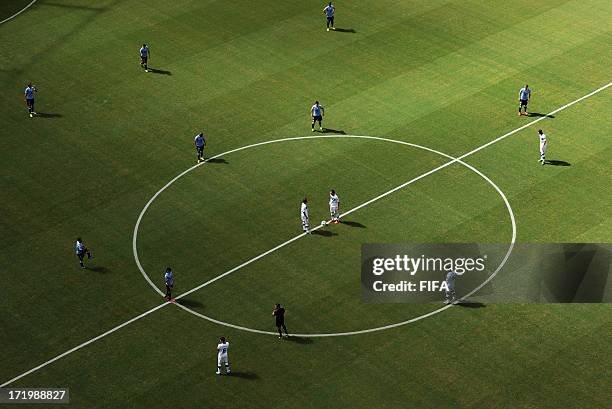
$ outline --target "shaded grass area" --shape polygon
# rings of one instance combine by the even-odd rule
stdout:
[[[14,15],[24,9],[32,0],[7,0],[0,3],[0,22]]]

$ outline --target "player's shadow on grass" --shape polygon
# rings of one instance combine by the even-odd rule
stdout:
[[[41,0],[38,1],[39,5],[56,7],[73,9],[80,10],[98,12],[103,12],[108,10],[108,7],[93,7],[89,6],[71,5],[57,3],[45,1],[40,1]]]
[[[311,234],[320,236],[327,237],[337,236],[337,233],[332,232],[328,230],[323,230],[319,229],[319,230],[312,231]]]
[[[105,267],[101,266],[97,266],[95,267],[87,267],[88,270],[99,273],[104,274],[108,273],[111,271]]]
[[[230,375],[229,376],[233,378],[237,378],[249,380],[255,380],[259,379],[259,377],[256,373],[250,372],[240,372],[232,371]]]
[[[463,300],[465,301],[461,301],[455,304],[457,306],[465,308],[482,308],[486,307],[486,304],[479,302],[471,301],[467,301]]]
[[[322,133],[330,133],[337,134],[346,135],[346,132],[342,130],[337,130],[329,128],[323,128]]]
[[[44,118],[60,118],[64,115],[57,113],[53,113],[37,112],[35,116],[37,117]]]
[[[290,337],[283,338],[287,341],[292,342],[299,344],[311,344],[314,342],[312,338],[310,337],[288,336]]]
[[[213,163],[222,164],[226,164],[230,163],[225,159],[221,158],[212,158],[214,159],[210,159],[206,160],[206,163]]]
[[[172,75],[171,71],[157,69],[155,68],[148,68],[149,72],[151,73],[165,75]]]
[[[559,166],[570,166],[572,165],[568,162],[559,160],[546,160],[545,163],[546,165]]]
[[[344,33],[356,33],[356,30],[352,28],[335,28],[335,30],[333,31]]]
[[[182,298],[183,299],[176,300],[177,303],[185,307],[192,308],[202,308],[203,304],[202,303],[195,300]]]
[[[555,118],[555,116],[553,115],[544,114],[536,112],[531,112],[526,116],[531,117],[540,117]]]
[[[352,221],[341,220],[340,223],[351,227],[362,228],[366,228],[366,226],[358,222]]]

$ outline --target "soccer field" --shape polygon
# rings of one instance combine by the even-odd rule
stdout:
[[[70,388],[70,404],[43,407],[106,408],[612,408],[612,308],[610,303],[540,303],[498,302],[444,306],[440,303],[363,303],[360,254],[364,243],[612,243],[612,69],[612,3],[604,0],[543,1],[363,0],[336,3],[335,31],[325,30],[324,1],[276,2],[193,0],[4,0],[0,5],[0,153],[3,165],[1,184],[0,386],[4,388]],[[220,336],[230,339],[231,376],[216,376],[216,347]],[[279,341],[271,313],[274,303],[283,303],[290,338]],[[341,199],[341,224],[320,226],[329,217],[328,191],[335,188]],[[80,235],[96,256],[80,270],[73,244]],[[311,132],[310,108],[316,99],[326,108],[322,131]],[[174,269],[176,304],[163,301],[165,267]],[[518,92],[527,82],[532,90],[528,116],[517,116]],[[22,96],[28,81],[36,85],[36,115],[30,119]],[[197,164],[193,138],[198,131],[207,134],[206,162]],[[299,205],[308,196],[312,234],[302,234]],[[538,128],[548,135],[547,165],[540,165]],[[150,46],[149,73],[141,69],[138,51],[143,42]],[[512,282],[512,270],[501,268],[499,275]],[[612,281],[602,281],[609,295]]]

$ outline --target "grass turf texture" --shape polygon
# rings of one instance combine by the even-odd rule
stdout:
[[[346,133],[390,137],[460,155],[531,120],[516,116],[517,90],[527,81],[533,89],[532,112],[547,113],[609,82],[610,3],[603,1],[480,2],[460,1],[403,2],[387,1],[338,3],[337,27],[356,31],[326,33],[319,1],[255,6],[250,2],[120,1],[81,2],[41,1],[16,19],[0,26],[3,192],[0,247],[4,280],[0,302],[1,383],[156,305],[161,301],[139,274],[132,257],[132,229],[143,204],[169,180],[195,162],[192,135],[203,128],[210,136],[207,155],[266,140],[310,134],[307,109],[316,97],[327,107],[326,126]],[[74,408],[168,407],[426,407],[601,408],[610,403],[611,310],[609,305],[491,305],[478,309],[455,308],[416,324],[364,336],[287,342],[217,326],[169,306],[11,385],[69,387]],[[179,294],[300,233],[298,205],[301,195],[310,195],[313,224],[326,216],[326,190],[337,188],[344,211],[442,163],[439,157],[404,146],[357,140],[285,142],[227,155],[225,163],[205,164],[163,193],[144,218],[139,243],[143,265],[160,286],[164,266],[174,266]],[[314,332],[360,329],[404,320],[432,306],[362,305],[359,301],[359,243],[370,241],[507,241],[511,230],[503,204],[487,184],[456,164],[347,217],[365,228],[342,225],[324,229],[337,235],[308,237],[187,297],[195,311],[235,323],[273,331],[270,312],[273,301],[287,304],[289,331]],[[519,242],[609,242],[611,238],[609,89],[474,155],[466,160],[492,178],[506,193],[516,213]],[[219,335],[230,337],[234,378],[215,378],[214,346]],[[73,239],[81,234],[96,253],[91,270],[81,271],[72,250]],[[537,127],[549,134],[549,158],[569,162],[571,166],[538,166]],[[38,86],[37,111],[46,114],[30,121],[21,100],[22,90],[30,79]],[[141,73],[136,52],[143,40],[151,44],[153,74]],[[7,17],[28,2],[7,2],[0,9]]]

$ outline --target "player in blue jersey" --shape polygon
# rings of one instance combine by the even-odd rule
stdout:
[[[322,119],[324,115],[324,108],[319,103],[319,101],[315,101],[315,103],[311,108],[312,121],[311,126],[312,132],[314,132],[315,122],[318,121],[319,123],[319,130],[321,131],[323,130],[322,125]]]
[[[28,83],[27,87],[25,89],[24,94],[26,105],[28,109],[29,115],[32,118],[36,113],[34,110],[34,101],[35,103],[34,95],[37,91],[36,87],[31,84],[33,83]]]
[[[197,134],[194,139],[194,143],[196,147],[197,155],[197,163],[199,163],[204,160],[203,151],[206,144],[206,142],[205,137],[203,132]]]
[[[529,88],[528,84],[526,84],[525,87],[520,89],[519,94],[519,101],[518,114],[519,116],[524,115],[528,115],[527,108],[528,103],[530,98],[531,91]],[[524,113],[525,114],[521,113],[521,108],[523,108],[524,106]]]
[[[86,268],[84,264],[84,256],[87,255],[88,259],[92,259],[93,257],[89,249],[84,245],[83,241],[79,236],[76,240],[75,247],[75,251],[77,256],[79,260],[80,267],[84,269]]]
[[[323,12],[326,16],[327,22],[327,31],[334,30],[335,30],[334,25],[335,8],[332,4],[332,2],[329,2],[327,6],[324,8]]]
[[[150,57],[150,52],[149,48],[147,44],[143,44],[139,51],[141,62],[140,64],[142,68],[144,68],[145,72],[149,72],[148,67],[148,60]]]
[[[171,294],[174,282],[174,278],[173,273],[170,267],[167,267],[164,276],[164,278],[166,289],[165,299],[168,301],[174,301]]]

